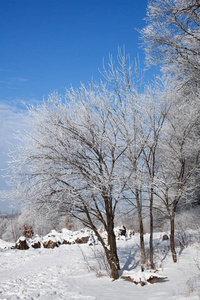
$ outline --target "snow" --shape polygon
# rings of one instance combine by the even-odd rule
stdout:
[[[97,273],[101,275],[103,274],[94,271],[99,269],[97,258],[101,247],[96,243],[91,246],[88,244],[81,244],[61,245],[53,249],[40,248],[38,249],[21,250],[11,249],[12,244],[0,240],[0,299],[8,300],[6,299],[15,300],[19,299],[28,300],[32,299],[51,300],[61,299],[70,300],[74,299],[87,300],[108,300],[112,299],[117,300],[129,299],[152,300],[195,300],[200,299],[199,280],[199,272],[197,265],[199,262],[199,245],[197,242],[183,249],[178,249],[178,264],[173,264],[169,248],[169,241],[162,242],[162,236],[159,232],[155,237],[156,244],[155,255],[158,271],[154,274],[164,277],[168,277],[165,280],[143,286],[121,279],[113,281],[104,273],[103,276],[97,277]],[[143,273],[140,271],[139,260],[140,255],[139,250],[139,235],[135,234],[134,236],[125,240],[119,239],[117,241],[118,251],[121,265],[120,276],[130,276],[136,279],[140,278],[145,280],[151,274],[148,270]],[[77,237],[85,236],[92,233],[88,231],[71,232],[65,229],[60,233],[53,231],[48,235],[42,238],[36,237],[37,241],[45,241],[52,236],[56,242],[71,238],[74,242]],[[147,244],[149,236],[145,235]]]
[[[12,245],[13,247],[13,243],[6,242],[0,239],[0,249],[7,249],[11,247]]]

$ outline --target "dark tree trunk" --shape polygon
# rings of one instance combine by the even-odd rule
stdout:
[[[112,231],[113,232],[109,232],[108,243],[108,244],[110,247],[110,252],[114,262],[116,265],[118,270],[120,269],[120,265],[118,256],[117,254],[116,239],[114,232]]]
[[[154,267],[153,249],[153,191],[154,193],[153,189],[153,185],[151,188],[150,206],[150,239],[149,243],[150,249],[150,264],[152,269],[154,269],[155,265]]]
[[[141,267],[142,271],[144,270],[144,266],[146,262],[145,248],[144,241],[144,232],[142,216],[142,210],[139,197],[139,193],[137,190],[136,197],[137,205],[138,217],[140,229],[140,240],[141,256]]]
[[[103,247],[106,255],[106,258],[110,268],[110,274],[113,279],[117,279],[119,278],[119,274],[118,271],[120,268],[119,260],[118,257],[117,252],[116,241],[114,233],[114,231],[109,233],[107,231],[108,235],[108,246],[110,247],[107,247],[104,241],[101,236],[96,229],[94,230],[99,240]]]
[[[111,216],[108,221],[108,232],[107,230],[108,236],[108,243],[109,249],[107,252],[107,256],[108,262],[110,266],[111,271],[113,279],[118,279],[119,277],[118,270],[120,269],[120,265],[119,260],[117,253],[116,238],[114,232],[114,224],[113,219]]]
[[[107,260],[110,268],[111,276],[112,278],[116,280],[117,279],[119,278],[118,267],[116,263],[116,258],[111,251],[107,250],[106,253]]]
[[[105,223],[105,228],[107,232],[108,238],[108,248],[104,240],[99,233],[96,227],[95,227],[91,218],[88,210],[86,206],[85,207],[85,212],[87,216],[88,222],[90,225],[89,227],[94,231],[98,239],[102,245],[104,249],[107,261],[109,265],[111,274],[110,274],[113,279],[118,279],[119,275],[118,271],[120,268],[119,259],[117,253],[116,238],[114,232],[114,222],[113,218],[111,214],[107,216],[107,226]]]
[[[144,269],[144,266],[146,262],[145,248],[144,241],[144,236],[143,223],[141,218],[140,220],[140,238],[141,254],[141,268]]]
[[[175,248],[175,238],[174,234],[175,232],[174,217],[174,213],[171,217],[170,222],[170,247],[172,255],[173,262],[176,263],[177,261],[177,254]]]

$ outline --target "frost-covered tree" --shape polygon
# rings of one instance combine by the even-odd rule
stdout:
[[[138,216],[140,230],[141,262],[142,267],[146,261],[144,243],[143,212],[142,213],[144,184],[146,179],[144,175],[144,149],[152,131],[152,123],[147,112],[149,98],[139,93],[140,79],[137,63],[134,69],[129,57],[119,53],[116,65],[110,57],[108,69],[104,68],[103,74],[107,81],[107,88],[104,84],[96,85],[92,84],[87,90],[84,85],[78,90],[68,90],[64,99],[56,94],[50,95],[48,102],[36,109],[32,108],[29,110],[34,132],[21,138],[26,143],[18,147],[11,166],[12,180],[20,197],[32,202],[32,207],[36,202],[36,207],[49,208],[53,211],[57,208],[64,213],[68,212],[94,231],[104,248],[114,278],[118,278],[119,261],[117,253],[114,231],[114,220],[117,207],[130,203],[136,207]],[[107,232],[108,236],[108,246],[95,227],[100,222]]]
[[[178,208],[193,201],[195,197],[196,179],[195,181],[196,176],[199,171],[198,167],[200,155],[200,140],[197,134],[198,127],[195,125],[199,124],[199,113],[200,109],[198,97],[191,100],[190,96],[186,100],[177,90],[174,94],[175,100],[167,117],[167,121],[164,128],[165,129],[162,141],[160,145],[160,162],[159,171],[157,172],[155,182],[157,186],[156,193],[159,200],[155,206],[162,211],[162,213],[166,215],[170,221],[170,242],[173,261],[177,262],[177,256],[175,248],[174,236],[175,230],[175,218]]]
[[[165,200],[165,207],[168,212],[168,216],[171,221],[171,230],[174,226],[174,220],[178,204],[182,203],[185,197],[188,199],[185,194],[188,189],[188,182],[190,182],[190,191],[192,191],[192,195],[190,199],[195,201],[199,193],[198,183],[199,179],[198,169],[199,165],[199,118],[197,117],[199,113],[199,104],[200,62],[199,58],[200,38],[200,2],[195,0],[163,0],[153,0],[148,2],[147,15],[146,19],[147,24],[141,31],[141,35],[146,54],[147,66],[161,64],[163,70],[168,77],[172,75],[172,80],[174,84],[174,101],[170,115],[172,119],[165,128],[167,140],[163,140],[163,146],[166,141],[168,148],[163,148],[162,154],[168,158],[168,154],[171,153],[171,157],[164,164],[160,164],[163,169],[163,188],[166,183],[163,193]],[[177,261],[174,244],[174,229],[171,232],[171,248],[174,261]]]
[[[155,187],[154,184],[155,177],[159,169],[160,162],[159,161],[159,148],[162,141],[162,133],[165,122],[171,107],[170,90],[170,86],[167,86],[167,82],[163,83],[160,79],[156,80],[153,86],[148,86],[144,96],[148,99],[147,103],[146,112],[149,131],[149,135],[142,153],[145,167],[145,184],[143,187],[145,198],[149,200],[149,223],[150,239],[149,243],[150,253],[150,262],[151,268],[154,268],[153,249],[153,234],[154,220],[153,211]]]
[[[199,87],[200,79],[200,61],[199,57],[200,41],[200,4],[199,0],[150,0],[148,3],[146,20],[148,24],[141,31],[144,49],[145,49],[147,56],[146,55],[148,66],[160,63],[164,65],[171,72],[178,78],[182,80],[184,77],[184,82],[188,82],[194,86],[197,84]]]
[[[37,108],[30,108],[29,113],[32,124],[33,132],[21,137],[23,143],[17,147],[16,152],[12,154],[14,163],[11,163],[12,183],[16,188],[18,196],[29,202],[36,203],[37,207],[47,207],[52,210],[58,210],[64,213],[68,212],[94,231],[103,247],[111,270],[111,276],[118,279],[119,260],[117,255],[116,242],[114,232],[114,223],[116,208],[122,194],[128,176],[123,164],[123,157],[127,146],[123,141],[123,137],[116,122],[115,116],[117,112],[113,110],[112,104],[115,103],[115,95],[107,90],[104,85],[98,86],[93,85],[87,89],[83,85],[79,90],[69,89],[64,98],[55,93],[49,96],[48,102]],[[100,221],[107,233],[108,243],[100,236],[95,224]]]
[[[171,86],[167,80],[156,79],[153,87],[142,87],[143,82],[138,62],[133,68],[129,56],[119,53],[116,69],[115,64],[111,56],[109,63],[108,71],[105,67],[103,74],[110,86],[117,96],[117,106],[115,103],[115,110],[117,110],[115,117],[116,124],[120,124],[119,129],[127,146],[126,150],[124,163],[130,175],[126,183],[125,189],[123,191],[123,197],[127,204],[133,206],[137,212],[137,216],[139,224],[141,255],[141,267],[144,268],[147,260],[144,243],[144,216],[149,208],[150,222],[149,226],[150,230],[150,265],[154,268],[153,257],[153,213],[154,185],[154,178],[159,168],[159,149],[158,144],[161,144],[162,131],[166,118],[171,107]]]
[[[144,268],[146,262],[146,258],[144,242],[143,206],[143,198],[146,188],[146,179],[144,161],[144,151],[150,138],[153,124],[150,119],[150,115],[152,114],[151,108],[151,104],[153,104],[152,95],[148,94],[149,90],[146,94],[141,93],[143,81],[139,62],[135,61],[134,68],[129,56],[124,53],[119,52],[117,64],[117,68],[116,69],[114,60],[110,56],[109,66],[108,70],[104,67],[103,75],[108,82],[111,88],[115,93],[117,97],[117,106],[116,123],[120,124],[120,131],[127,146],[124,154],[126,158],[125,163],[126,168],[129,172],[130,175],[126,183],[125,189],[123,191],[123,197],[127,202],[127,204],[133,206],[136,210],[139,223],[141,257],[141,267]]]

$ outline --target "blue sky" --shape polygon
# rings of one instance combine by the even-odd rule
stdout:
[[[0,127],[0,169],[6,168],[7,162],[7,153],[11,143],[15,143],[14,136],[14,130],[23,130],[26,125],[19,113],[23,107],[22,102],[33,104],[40,103],[51,92],[55,90],[61,93],[65,93],[65,88],[69,88],[71,84],[75,87],[79,87],[81,82],[87,84],[93,76],[95,82],[102,78],[98,70],[102,65],[103,58],[107,60],[110,52],[115,58],[119,47],[125,46],[126,53],[130,53],[132,60],[139,54],[140,60],[144,60],[143,52],[139,47],[139,34],[135,28],[141,29],[145,24],[144,18],[146,14],[147,0],[0,0]],[[0,177],[0,199],[3,198],[1,191],[9,189],[4,179]],[[9,203],[0,200],[0,211],[8,211]]]

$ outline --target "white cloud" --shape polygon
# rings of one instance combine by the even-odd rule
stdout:
[[[9,81],[0,81],[0,84],[11,84],[11,82]]]
[[[0,84],[9,85],[13,85],[19,83],[24,83],[28,81],[28,80],[27,78],[19,77],[8,77],[10,78],[6,78],[2,80],[0,80]]]
[[[19,82],[25,82],[29,80],[27,78],[15,77],[17,78],[12,78],[15,80]]]

